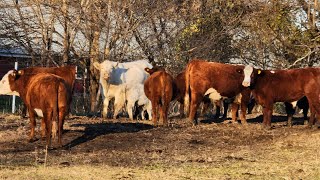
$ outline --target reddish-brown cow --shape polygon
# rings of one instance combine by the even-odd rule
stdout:
[[[273,104],[276,102],[291,102],[296,101],[300,99],[304,96],[306,96],[308,100],[311,114],[309,122],[309,126],[314,125],[315,121],[315,113],[316,117],[320,117],[320,68],[306,68],[283,70],[262,70],[256,69],[251,66],[246,66],[244,72],[245,78],[243,82],[243,86],[250,87],[255,98],[258,103],[262,105],[263,109],[263,126],[269,128],[271,127],[271,119],[273,108]],[[317,126],[320,124],[317,122]]]
[[[62,128],[64,119],[67,114],[69,106],[70,99],[70,95],[68,87],[65,82],[61,77],[51,74],[47,73],[29,74],[25,74],[24,70],[17,71],[13,70],[7,73],[3,78],[1,82],[3,86],[0,91],[1,94],[8,94],[16,92],[21,97],[23,101],[26,105],[28,109],[30,121],[31,129],[30,137],[29,141],[31,142],[35,140],[34,137],[34,132],[36,123],[35,118],[36,114],[43,118],[45,124],[47,145],[50,146],[51,144],[51,134],[53,131],[53,138],[58,131],[58,142],[60,146],[61,144]]]
[[[187,113],[190,107],[189,119],[192,123],[197,124],[196,112],[199,105],[205,95],[209,95],[210,99],[217,101],[223,98],[229,97],[227,98],[236,97],[234,101],[238,101],[239,103],[234,104],[233,109],[237,109],[241,101],[241,117],[240,117],[242,124],[247,124],[245,116],[246,114],[247,105],[250,99],[250,89],[242,87],[242,82],[244,77],[243,72],[244,66],[238,65],[234,65],[224,64],[213,62],[208,62],[201,60],[192,60],[188,65],[186,71],[186,83],[185,106],[185,110]],[[233,114],[232,117],[234,123],[236,119],[236,110],[232,110]]]
[[[23,69],[24,73],[27,74],[47,73],[50,73],[58,76],[62,78],[66,83],[68,89],[69,95],[70,99],[69,97],[70,102],[67,103],[71,105],[73,89],[75,81],[76,66],[64,66],[62,67],[31,67]],[[41,133],[43,139],[45,136],[45,124],[42,118],[41,125]],[[27,112],[24,110],[23,114],[25,114]]]
[[[144,91],[149,100],[151,101],[152,105],[152,117],[154,125],[157,126],[158,124],[159,119],[161,120],[164,126],[168,126],[168,112],[169,104],[173,98],[173,94],[175,90],[175,86],[174,81],[171,75],[167,73],[164,69],[155,68],[151,69],[147,68],[145,69],[150,75],[150,77],[148,77],[144,84]]]

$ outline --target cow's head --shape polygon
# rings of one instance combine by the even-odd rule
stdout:
[[[242,83],[243,86],[246,87],[252,87],[255,83],[257,77],[262,75],[262,70],[253,68],[253,66],[252,65],[249,65],[245,66],[245,67],[243,71],[244,75],[244,79]]]
[[[6,73],[2,79],[1,78],[0,85],[0,94],[5,95],[15,95],[19,96],[19,94],[16,90],[15,92],[15,82],[20,76],[24,74],[24,71],[22,70],[16,71],[18,70],[10,70],[7,74]]]
[[[156,67],[151,68],[153,69],[147,68],[145,68],[145,70],[148,74],[152,75],[154,73],[158,71],[164,71],[166,70],[162,67],[154,66]]]
[[[109,81],[110,77],[111,77],[111,73],[117,68],[119,63],[117,62],[105,61],[101,63],[95,62],[93,63],[95,64],[93,64],[96,69],[100,71],[100,77],[101,81],[103,79],[107,81]]]

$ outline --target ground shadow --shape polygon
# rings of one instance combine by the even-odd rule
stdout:
[[[63,144],[63,148],[65,148],[69,149],[81,144],[92,140],[99,136],[108,134],[113,133],[125,133],[138,132],[144,130],[152,129],[153,127],[152,125],[140,123],[122,123],[118,122],[120,123],[105,123],[85,124],[75,124],[71,126],[74,127],[84,127],[86,128],[82,131],[78,130],[75,131],[81,132],[84,134],[83,135],[79,137],[64,145]]]

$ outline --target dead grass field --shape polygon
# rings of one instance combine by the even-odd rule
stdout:
[[[298,118],[292,128],[286,127],[286,117],[278,115],[273,117],[273,129],[265,130],[260,127],[261,116],[257,114],[248,118],[249,126],[238,124],[229,124],[218,122],[209,123],[205,118],[197,127],[191,127],[185,119],[171,118],[169,128],[153,128],[150,121],[127,121],[126,119],[112,120],[97,118],[79,117],[75,116],[68,119],[64,127],[66,131],[63,135],[64,148],[49,150],[46,165],[45,162],[44,141],[40,140],[33,143],[28,143],[29,123],[28,119],[21,119],[17,116],[9,115],[0,115],[0,179],[320,179],[320,130],[314,129],[308,129],[302,124],[302,120]]]

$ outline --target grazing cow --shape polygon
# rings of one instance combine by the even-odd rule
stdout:
[[[224,98],[228,98],[235,97],[235,101],[241,104],[241,117],[240,117],[242,124],[247,124],[245,116],[246,114],[247,105],[250,99],[250,90],[242,86],[242,82],[244,77],[243,72],[244,66],[238,65],[223,64],[214,62],[208,62],[201,60],[192,60],[188,65],[186,71],[186,85],[185,102],[185,113],[190,109],[189,115],[189,119],[195,126],[197,123],[196,112],[199,105],[205,95],[208,95],[211,100],[216,101]],[[233,110],[234,114],[237,112]],[[236,119],[234,116],[232,119]]]
[[[94,63],[94,67],[100,71],[100,83],[102,87],[103,91],[104,102],[103,103],[103,108],[102,117],[106,117],[108,110],[109,99],[105,98],[108,94],[109,89],[109,85],[118,85],[123,84],[130,85],[139,84],[143,84],[146,79],[147,79],[148,75],[144,70],[144,68],[152,68],[152,65],[147,62],[148,61],[142,60],[131,62],[121,63],[105,60],[107,61],[105,61],[101,63],[96,62]]]
[[[152,105],[152,117],[154,126],[160,125],[158,123],[159,119],[161,120],[164,126],[168,126],[168,112],[169,104],[173,98],[173,94],[176,88],[175,89],[175,84],[173,79],[171,75],[167,73],[164,69],[160,69],[156,68],[152,69],[147,68],[145,69],[150,75],[150,77],[145,81],[144,86],[144,91],[149,100],[151,101]]]
[[[307,97],[309,104],[311,114],[309,122],[309,126],[314,125],[315,121],[315,116],[320,118],[320,68],[304,68],[284,70],[264,70],[256,69],[249,65],[244,69],[245,79],[244,77],[243,86],[251,88],[254,96],[256,100],[263,108],[263,126],[267,128],[271,128],[271,119],[273,108],[273,104],[276,102],[293,102],[298,100],[305,96]],[[317,127],[320,122],[317,122]]]
[[[292,127],[292,119],[297,107],[303,110],[304,120],[304,124],[307,124],[308,122],[308,118],[307,116],[309,108],[309,104],[307,99],[305,95],[303,98],[299,99],[299,100],[292,103],[285,102],[286,114],[287,112],[288,118],[288,126]]]
[[[65,82],[67,86],[69,94],[70,99],[69,97],[70,102],[67,103],[71,105],[73,89],[75,80],[76,66],[64,66],[62,67],[34,67],[24,68],[23,70],[25,74],[29,74],[46,73],[54,74],[62,78]],[[45,136],[45,124],[42,118],[41,125],[41,133],[43,139]],[[25,114],[22,116],[25,116],[26,111],[24,110],[23,114]]]
[[[175,93],[175,98],[180,104],[180,117],[183,117],[184,113],[184,99],[186,86],[185,75],[185,71],[183,71],[177,75],[174,79],[177,89]],[[217,119],[220,117],[222,103],[224,107],[223,119],[224,118],[227,116],[228,105],[234,101],[234,98],[230,98],[233,100],[231,102],[227,103],[226,100],[220,100],[212,103],[214,103],[216,107],[216,113],[214,118]],[[205,96],[203,100],[202,99],[203,107],[201,113],[202,114],[206,111],[211,103],[211,101],[210,98]],[[236,108],[239,106],[236,106],[232,108]]]
[[[17,71],[15,70],[11,70],[2,78],[1,83],[0,94],[15,94],[20,96],[26,105],[28,109],[30,121],[31,130],[29,142],[33,142],[35,140],[34,136],[34,132],[36,123],[35,119],[35,115],[42,117],[44,121],[46,130],[46,138],[47,146],[51,146],[51,134],[53,131],[53,137],[55,137],[57,131],[58,133],[58,142],[60,146],[61,144],[62,128],[64,119],[68,112],[70,99],[70,93],[67,85],[65,81],[60,77],[52,74],[46,73],[29,74],[25,74],[24,70]]]

